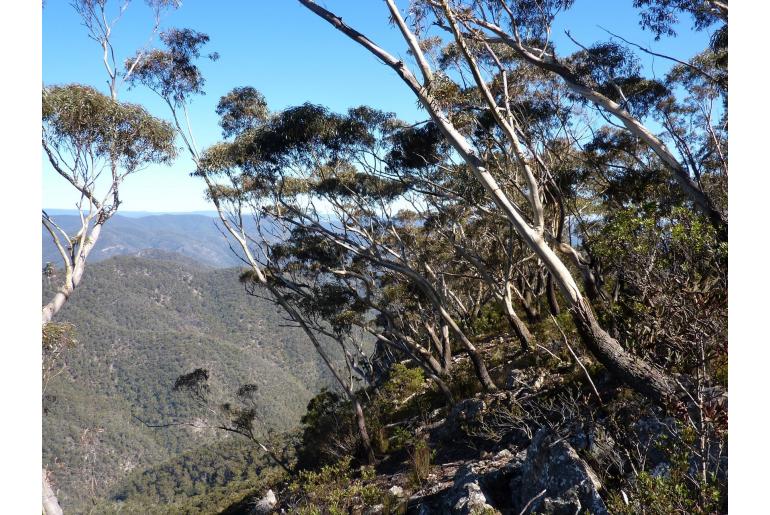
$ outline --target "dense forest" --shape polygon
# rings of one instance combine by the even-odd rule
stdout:
[[[607,31],[604,41],[581,41],[566,31],[574,49],[565,52],[552,36],[556,20],[568,21],[573,0],[416,0],[402,6],[385,0],[386,18],[401,44],[387,49],[344,20],[344,7],[299,0],[305,14],[339,36],[339,43],[372,55],[400,80],[420,107],[424,120],[411,124],[371,103],[339,112],[308,102],[276,110],[255,86],[236,86],[216,103],[222,140],[200,148],[188,113],[207,88],[199,63],[219,59],[207,34],[188,28],[160,28],[161,13],[179,7],[176,2],[151,1],[159,43],[117,63],[106,2],[74,1],[88,33],[104,50],[109,92],[78,83],[43,86],[43,147],[50,165],[77,190],[85,215],[69,230],[44,211],[43,226],[64,264],[44,266],[44,377],[53,376],[45,410],[44,508],[48,514],[90,502],[98,512],[223,513],[721,513],[727,512],[727,366],[728,158],[727,1],[633,0],[637,21],[651,38],[677,38],[680,17],[693,32],[711,34],[696,55],[665,56]],[[120,185],[148,164],[165,165],[184,155],[214,208],[223,244],[241,261],[240,269],[209,270],[179,260],[120,257],[94,264],[89,257],[120,206]],[[122,84],[156,94],[165,110],[156,111],[118,99]],[[664,75],[644,66],[642,56],[654,55],[668,64]],[[59,396],[82,400],[75,409],[56,401]],[[105,191],[95,191],[104,170],[110,170]],[[88,476],[92,462],[107,467]],[[122,437],[131,431],[148,444]],[[57,471],[58,460],[73,468]]]
[[[299,332],[288,325],[274,307],[258,298],[245,298],[236,269],[215,269],[196,264],[181,255],[144,251],[142,257],[120,256],[91,265],[84,284],[60,314],[58,321],[72,325],[76,343],[57,363],[44,390],[44,462],[56,474],[62,505],[76,512],[84,511],[96,498],[109,495],[117,483],[133,471],[142,471],[190,450],[213,470],[227,470],[227,460],[216,446],[224,440],[235,440],[202,420],[206,413],[172,388],[179,376],[201,366],[209,368],[212,392],[229,401],[243,383],[255,384],[259,386],[255,400],[261,414],[260,429],[263,435],[295,429],[308,402],[322,387],[331,386],[328,373],[316,355],[308,352]],[[43,296],[50,295],[50,285],[56,282],[56,272],[43,280]],[[237,446],[244,459],[254,460],[249,445]],[[249,468],[243,460],[237,473],[244,473]]]

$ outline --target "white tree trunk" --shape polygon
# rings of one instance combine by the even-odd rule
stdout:
[[[76,287],[80,284],[85,268],[87,258],[95,245],[100,235],[102,224],[98,222],[87,235],[86,240],[81,248],[77,257],[70,277],[66,277],[64,283],[57,292],[52,300],[42,308],[42,324],[44,325],[51,321],[54,316],[58,313],[69,298]]]
[[[586,345],[602,364],[620,379],[641,393],[662,404],[674,395],[676,388],[673,380],[645,361],[629,353],[599,326],[589,304],[583,296],[570,271],[545,241],[542,234],[529,225],[486,167],[464,136],[456,129],[430,93],[430,84],[423,86],[405,64],[377,45],[364,35],[343,22],[339,16],[321,7],[312,0],[299,0],[300,3],[376,56],[395,71],[412,90],[451,145],[469,166],[476,178],[482,185],[525,243],[540,259],[552,275],[564,297],[572,309],[573,319]],[[418,55],[422,52],[402,22],[399,26],[414,55]],[[397,21],[401,15],[392,3],[388,2],[392,17]],[[418,59],[419,66],[424,67],[426,61]],[[428,77],[427,70],[423,69],[423,77]]]
[[[63,515],[63,511],[59,505],[57,498],[49,482],[45,468],[42,471],[42,504],[45,515]]]

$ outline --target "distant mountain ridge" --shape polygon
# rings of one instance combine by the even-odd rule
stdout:
[[[131,218],[138,218],[150,216],[172,215],[176,216],[195,215],[210,217],[217,217],[218,215],[217,211],[213,210],[185,211],[176,212],[146,211],[131,211],[119,210],[120,216]],[[63,216],[61,215],[77,216],[79,212],[75,209],[64,209],[54,208],[45,210],[50,216]]]
[[[229,247],[222,232],[219,220],[211,216],[199,214],[165,214],[134,217],[116,213],[105,225],[94,249],[89,257],[89,262],[93,263],[116,256],[125,255],[140,255],[141,252],[152,249],[176,253],[191,258],[199,263],[216,268],[232,267],[242,264]],[[61,258],[47,231],[43,227],[42,232],[43,247],[42,254],[42,265],[48,262],[60,267]],[[54,210],[49,213],[62,228],[70,234],[76,232],[80,225],[80,218],[73,209],[73,214],[57,214]]]

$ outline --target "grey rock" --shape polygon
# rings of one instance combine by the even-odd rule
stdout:
[[[256,502],[252,511],[252,515],[260,515],[267,514],[271,513],[277,504],[277,499],[272,489],[270,489],[261,499]]]
[[[585,461],[581,459],[571,445],[547,429],[539,429],[527,450],[526,458],[519,471],[512,481],[511,486],[514,498],[514,504],[526,509],[525,513],[544,513],[556,515],[581,513],[587,511],[594,515],[608,514],[607,509],[598,492],[601,488],[601,484],[596,474]]]
[[[607,470],[613,467],[621,471],[625,469],[626,461],[620,452],[617,443],[610,433],[601,426],[597,424],[586,428],[577,428],[572,431],[569,438],[569,442],[573,448],[581,452],[586,456],[590,463],[598,469]]]
[[[394,485],[388,490],[389,494],[395,497],[399,498],[404,496],[404,493],[403,488],[397,485]]]
[[[494,509],[487,502],[486,498],[481,489],[478,483],[469,483],[464,485],[465,495],[460,498],[453,507],[455,513],[466,514],[471,514]]]
[[[474,471],[472,466],[465,466],[458,472],[456,476],[452,494],[448,498],[448,505],[452,513],[467,515],[493,510],[494,508],[487,503],[487,499],[479,484],[479,475]]]
[[[506,448],[497,453],[490,459],[467,464],[460,468],[455,475],[453,486],[445,497],[444,510],[449,512],[467,515],[482,513],[498,513],[491,501],[487,489],[500,484],[506,485],[511,475],[516,468],[521,466],[524,455],[515,455]]]

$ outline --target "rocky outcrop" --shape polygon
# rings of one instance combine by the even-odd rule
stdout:
[[[512,476],[521,465],[526,454],[522,452],[516,455],[505,449],[491,457],[463,463],[441,465],[444,472],[449,472],[449,481],[442,481],[434,475],[428,479],[436,481],[433,486],[421,490],[410,498],[408,513],[422,515],[441,513],[476,514],[509,513],[511,508],[509,485]]]
[[[560,438],[547,429],[539,429],[526,452],[526,458],[510,484],[515,504],[525,513],[544,513],[556,515],[582,513],[589,512],[594,515],[607,514],[607,509],[598,492],[601,488],[601,484],[596,474],[567,441]]]
[[[271,488],[263,497],[256,502],[252,511],[252,515],[262,515],[271,513],[277,504],[277,499],[275,494]]]
[[[467,515],[478,513],[494,512],[494,508],[487,503],[487,499],[478,482],[478,478],[467,477],[460,478],[459,486],[456,487],[456,493],[454,497],[450,498],[449,507],[452,513]]]
[[[497,513],[496,504],[492,498],[496,491],[505,486],[514,470],[521,465],[523,455],[515,456],[508,450],[502,450],[491,459],[468,464],[460,468],[455,476],[454,485],[446,497],[445,508],[454,513],[466,515],[482,513]]]

